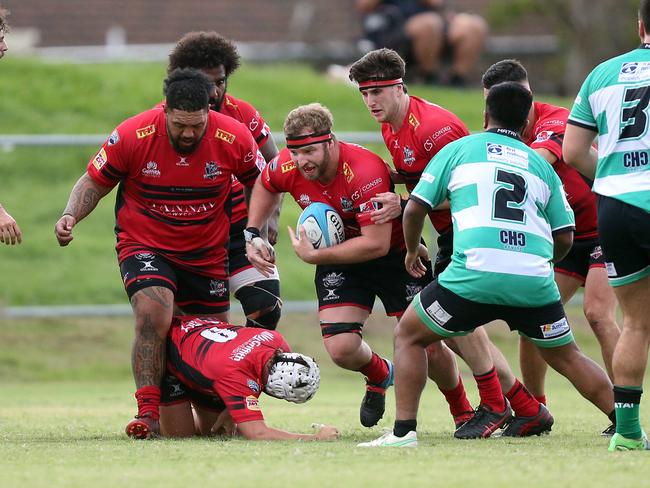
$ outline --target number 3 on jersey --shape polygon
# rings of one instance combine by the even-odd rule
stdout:
[[[507,170],[502,168],[496,168],[495,177],[495,181],[498,185],[493,195],[493,219],[518,223],[525,223],[526,218],[525,211],[521,208],[527,200],[527,183],[525,178],[519,174]]]
[[[644,87],[627,88],[624,95],[621,114],[621,125],[619,141],[637,139],[643,136],[647,132],[648,124],[648,117],[647,110],[650,103],[650,86],[642,86]]]

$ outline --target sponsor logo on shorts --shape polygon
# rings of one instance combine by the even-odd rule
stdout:
[[[249,410],[256,411],[260,411],[261,409],[258,398],[252,395],[248,396],[247,396],[245,400],[246,404],[246,408]]]
[[[177,379],[174,383],[170,383],[169,385],[172,389],[173,390],[168,392],[169,397],[175,398],[176,397],[182,396],[185,392],[181,384]]]
[[[206,161],[205,166],[203,178],[209,180],[213,180],[217,178],[221,173],[217,163],[213,161]]]
[[[209,294],[212,296],[217,296],[221,297],[225,296],[227,292],[227,288],[225,282],[221,280],[214,280],[214,279],[210,281],[210,289]]]
[[[154,161],[149,161],[146,165],[146,167],[142,169],[142,174],[146,176],[157,178],[161,176],[161,172],[158,168],[158,164]]]
[[[452,317],[440,304],[436,299],[430,306],[425,309],[427,313],[438,325],[442,326],[448,322]]]
[[[410,166],[415,162],[414,151],[407,146],[406,145],[403,149],[403,164],[406,166]]]
[[[613,262],[606,262],[605,264],[608,277],[615,277],[618,275],[617,271]]]
[[[230,144],[233,144],[236,138],[236,136],[228,132],[218,128],[215,134],[215,137],[226,142]]]
[[[120,136],[118,131],[116,128],[111,134],[108,139],[108,141],[107,145],[110,146],[114,145],[118,143],[120,139]]]
[[[107,162],[107,155],[104,149],[105,148],[101,148],[93,160],[93,165],[97,168],[95,169],[100,170]]]
[[[596,245],[590,254],[590,257],[595,260],[596,260],[602,257],[603,254],[602,249],[602,248],[599,244],[597,247]]]
[[[156,132],[156,126],[152,124],[152,125],[147,126],[142,128],[136,129],[136,135],[138,139],[142,139],[152,135]]]
[[[406,298],[407,302],[411,302],[414,297],[422,290],[422,286],[418,284],[406,284]]]
[[[322,282],[327,292],[327,296],[323,297],[323,301],[327,301],[339,299],[341,297],[336,294],[337,289],[342,285],[345,280],[345,278],[342,273],[331,272],[326,274],[324,278],[323,276]]]
[[[158,268],[154,267],[152,264],[156,257],[156,255],[149,253],[139,253],[134,256],[139,261],[140,261],[143,267],[139,271],[158,271]]]
[[[247,381],[247,385],[252,391],[256,393],[260,393],[260,388],[259,384],[255,381],[251,379],[248,379]]]
[[[563,318],[551,324],[547,324],[540,326],[542,334],[545,339],[556,337],[563,335],[570,331],[570,326],[565,316]]]

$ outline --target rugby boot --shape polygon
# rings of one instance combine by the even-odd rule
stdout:
[[[155,419],[149,415],[145,415],[143,416],[136,416],[132,421],[128,423],[125,430],[127,435],[128,436],[134,439],[150,439],[160,435],[160,429],[159,420]]]
[[[554,418],[545,406],[540,403],[538,413],[533,416],[514,416],[508,423],[501,434],[501,436],[508,437],[524,437],[549,433],[554,422]]]
[[[475,413],[472,409],[471,411],[466,411],[453,417],[456,429],[460,428],[463,425],[473,417]]]
[[[512,417],[512,411],[509,402],[505,399],[505,409],[501,412],[495,412],[486,405],[481,404],[476,410],[474,416],[455,431],[454,438],[462,439],[487,438],[498,429],[503,427]]]
[[[391,361],[384,359],[388,367],[388,376],[382,383],[378,384],[366,383],[366,392],[363,398],[360,409],[360,422],[365,427],[371,427],[377,424],[383,416],[385,409],[385,393],[387,388],[393,385],[394,381],[394,376],[393,365]]]
[[[414,431],[409,431],[404,437],[398,437],[393,434],[393,431],[386,432],[380,437],[374,440],[357,444],[357,447],[402,447],[413,448],[418,446],[417,433]]]
[[[609,452],[619,451],[642,450],[650,450],[650,443],[644,431],[642,433],[642,437],[639,439],[630,439],[625,437],[618,433],[615,433],[612,437],[608,449]]]

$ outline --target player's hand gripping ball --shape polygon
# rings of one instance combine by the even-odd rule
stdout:
[[[345,235],[343,222],[340,216],[332,206],[321,202],[314,202],[304,209],[299,218],[296,230],[296,236],[300,239],[300,226],[303,226],[307,237],[316,249],[329,247],[334,245],[339,244],[345,240]]]

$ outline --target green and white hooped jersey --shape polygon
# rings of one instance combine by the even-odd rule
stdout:
[[[454,232],[452,262],[438,278],[440,284],[463,298],[481,303],[526,307],[537,307],[558,301],[560,297],[555,281],[551,262],[554,248],[552,232],[574,228],[574,215],[567,201],[559,178],[548,163],[520,140],[514,132],[504,129],[494,129],[484,133],[467,136],[444,147],[429,163],[410,198],[430,208],[434,208],[446,199],[450,200]]]
[[[644,44],[640,48],[602,63],[593,70],[583,83],[570,114],[569,123],[598,132],[598,161],[593,188],[595,193],[617,199],[650,212],[650,44]]]

